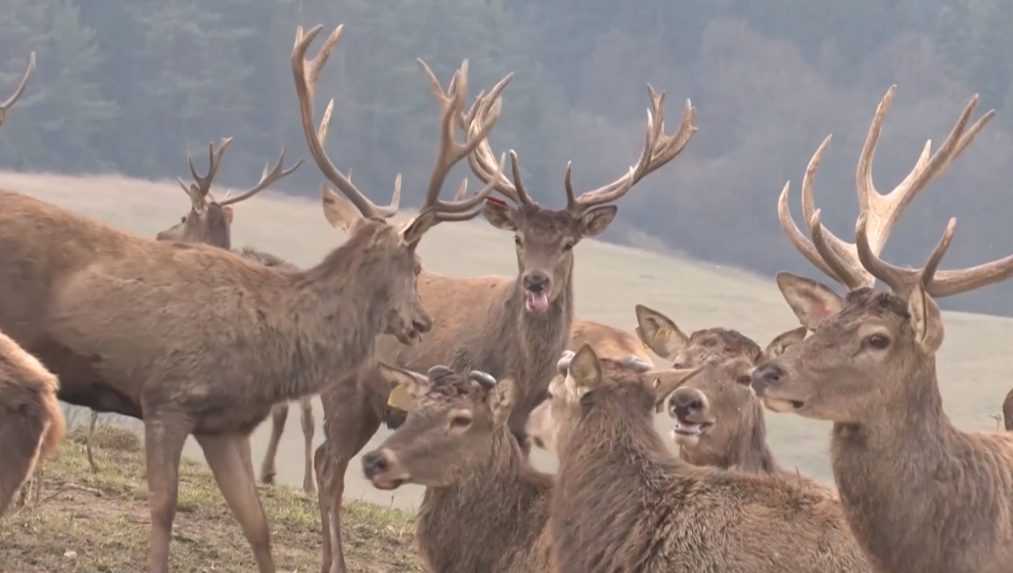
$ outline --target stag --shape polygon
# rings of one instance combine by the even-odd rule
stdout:
[[[467,376],[440,365],[430,369],[427,376],[383,365],[380,370],[392,385],[399,385],[412,402],[407,421],[377,449],[362,457],[364,472],[377,489],[392,490],[407,482],[423,485],[427,488],[416,522],[416,536],[423,560],[430,571],[479,571],[493,573],[522,573],[551,570],[547,523],[552,478],[533,469],[507,425],[513,402],[513,383],[509,379],[498,382],[485,372],[473,371]]]
[[[625,175],[604,186],[578,195],[572,183],[572,170],[568,164],[564,178],[567,206],[559,211],[540,206],[524,188],[518,156],[511,150],[512,183],[503,173],[502,161],[497,163],[491,146],[484,139],[468,157],[474,174],[508,200],[488,199],[483,210],[484,218],[495,227],[514,234],[518,269],[517,276],[460,278],[424,273],[419,280],[420,294],[433,318],[433,328],[424,341],[412,348],[390,343],[380,345],[382,361],[420,372],[439,364],[452,364],[456,369],[471,368],[518,381],[509,426],[522,445],[525,419],[541,397],[554,371],[554,358],[565,348],[572,324],[574,247],[581,239],[599,234],[610,224],[619,209],[615,204],[643,178],[678,156],[695,132],[695,110],[688,100],[679,130],[673,134],[664,133],[664,95],[650,89],[646,140],[641,156]],[[325,441],[315,454],[323,531],[323,570],[338,573],[345,571],[340,534],[340,508],[348,462],[393,413],[386,403],[391,390],[373,368],[357,373],[355,383],[336,385],[321,395],[325,416]],[[446,114],[456,92],[466,87],[455,78],[445,90],[428,66],[419,60],[442,110]],[[457,125],[473,137],[481,130],[485,106],[480,105],[485,95],[466,113],[456,113]]]
[[[701,366],[710,361],[721,362],[721,375],[707,377],[695,377],[666,398],[663,406],[673,423],[672,435],[683,459],[694,465],[709,465],[751,472],[774,473],[781,471],[767,443],[763,407],[750,388],[752,368],[763,361],[780,355],[788,347],[801,341],[808,332],[804,326],[779,334],[763,350],[750,338],[735,330],[718,327],[697,330],[686,336],[670,317],[643,305],[636,305],[637,325],[636,332],[642,342],[660,356],[671,361],[673,369]]]
[[[388,223],[397,206],[377,207],[332,165],[313,126],[311,86],[319,75],[322,58],[305,59],[305,52],[322,27],[304,33],[300,26],[292,54],[292,67],[305,137],[316,162],[340,194],[327,189],[322,200],[329,223],[348,230],[348,239],[311,269],[290,273],[259,265],[217,247],[140,239],[15,192],[0,192],[5,207],[0,216],[0,327],[61,377],[60,397],[72,403],[144,419],[151,522],[149,571],[168,571],[171,530],[177,500],[179,459],[185,438],[192,433],[201,445],[222,492],[244,530],[261,572],[274,571],[267,523],[256,492],[247,436],[276,403],[321,392],[341,372],[358,367],[371,357],[377,335],[388,333],[409,344],[430,328],[430,320],[419,300],[416,282],[421,267],[415,250],[424,234],[436,224],[475,216],[489,190],[461,202],[438,199],[450,162],[439,162],[419,214],[401,230]],[[474,138],[461,145],[444,128],[440,156],[463,157],[478,144]],[[488,120],[475,136],[484,138],[498,116],[498,96],[483,113]],[[339,25],[326,41],[335,45],[343,29]]]
[[[532,413],[532,423],[541,419],[541,438],[556,450],[560,463],[554,484],[549,521],[556,571],[589,573],[619,571],[719,571],[732,573],[866,571],[870,569],[848,529],[840,505],[827,490],[790,478],[693,466],[670,453],[653,427],[653,413],[668,393],[690,379],[720,373],[715,364],[695,368],[648,371],[649,366],[636,360],[620,362],[600,358],[586,345],[575,354],[565,354],[559,365],[561,373],[549,386],[550,397]]]
[[[231,249],[231,226],[235,218],[234,205],[251,197],[294,171],[298,165],[286,170],[281,170],[285,150],[273,169],[266,165],[260,181],[255,187],[234,196],[227,196],[219,202],[210,191],[224,153],[232,141],[229,137],[216,146],[209,144],[208,157],[208,171],[203,175],[199,174],[189,153],[186,160],[194,181],[188,185],[180,179],[179,183],[191,202],[191,209],[178,223],[157,235],[157,239],[196,243],[204,243],[225,249]],[[276,454],[289,412],[289,402],[275,404],[271,412],[272,429],[268,446],[261,468],[261,482],[272,484],[276,475]],[[304,470],[303,489],[308,495],[316,492],[312,462],[312,444],[315,427],[311,396],[299,399],[304,446]],[[236,252],[240,255],[264,265],[288,272],[298,272],[297,267],[274,255],[254,248],[244,247]]]
[[[792,243],[819,269],[850,290],[845,298],[818,282],[784,273],[778,277],[783,294],[800,319],[815,331],[808,339],[754,371],[753,384],[769,409],[833,422],[831,457],[834,475],[851,529],[878,571],[896,573],[996,573],[1009,570],[1013,554],[1013,438],[1007,433],[965,433],[954,427],[943,410],[934,357],[943,341],[942,317],[936,299],[978,288],[1013,275],[1013,256],[961,270],[938,270],[953,237],[956,219],[951,219],[926,264],[920,268],[897,267],[879,256],[902,210],[958,157],[993,116],[991,111],[970,123],[978,98],[973,96],[937,152],[928,141],[910,173],[888,195],[877,192],[871,173],[871,166],[882,125],[895,91],[891,86],[878,105],[859,159],[856,174],[860,210],[854,243],[844,242],[824,227],[812,197],[812,179],[827,142],[820,146],[810,161],[802,187],[811,240],[804,235],[791,217],[787,184],[780,198],[780,219]],[[874,290],[875,280],[881,280],[889,290]]]

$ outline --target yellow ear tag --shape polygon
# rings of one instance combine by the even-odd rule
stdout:
[[[399,409],[406,412],[411,412],[415,410],[417,406],[414,398],[403,384],[399,384],[392,389],[387,402],[387,406]]]

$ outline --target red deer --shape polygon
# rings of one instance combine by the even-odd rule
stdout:
[[[419,280],[420,294],[433,318],[433,328],[425,340],[412,348],[390,343],[381,345],[379,356],[385,362],[420,372],[438,364],[486,371],[498,379],[509,378],[518,381],[509,426],[524,446],[524,421],[540,399],[555,370],[555,358],[564,349],[570,334],[573,311],[573,249],[581,239],[599,234],[611,223],[619,208],[614,204],[644,177],[672,160],[680,153],[696,131],[694,107],[687,101],[680,127],[674,135],[663,132],[664,95],[651,89],[646,141],[638,161],[623,176],[606,185],[579,195],[574,190],[569,165],[563,181],[568,205],[562,210],[545,209],[530,196],[522,183],[518,155],[511,151],[512,183],[503,173],[489,144],[483,140],[469,157],[473,172],[510,201],[488,200],[482,214],[494,227],[514,233],[518,268],[516,277],[495,276],[460,278],[424,273]],[[325,414],[325,442],[315,453],[323,532],[323,571],[345,572],[340,535],[340,507],[347,464],[392,413],[386,404],[390,390],[373,368],[359,373],[355,383],[334,385],[321,395]],[[444,90],[428,66],[420,61],[441,107],[446,110],[453,89]],[[458,121],[473,137],[481,127],[482,112],[474,107]]]
[[[574,320],[571,326],[569,340],[566,346],[569,349],[577,349],[586,344],[591,346],[599,356],[618,359],[634,356],[647,362],[651,362],[652,358],[645,344],[634,334],[618,328],[588,320]]]
[[[712,360],[722,362],[720,375],[708,377],[695,377],[665,399],[663,406],[673,422],[672,437],[678,445],[683,459],[695,465],[709,465],[751,472],[777,473],[780,469],[766,441],[766,427],[762,405],[750,388],[750,370],[763,360],[779,356],[788,346],[799,343],[806,335],[805,327],[789,330],[775,337],[764,351],[750,338],[735,330],[717,327],[698,330],[686,336],[669,317],[643,305],[636,305],[637,336],[659,356],[672,361],[672,368],[696,367]]]
[[[879,103],[860,156],[856,173],[860,208],[855,243],[846,243],[825,229],[811,195],[812,178],[827,142],[818,147],[802,182],[811,241],[797,228],[787,207],[787,184],[781,197],[780,219],[791,240],[818,268],[851,291],[843,299],[821,283],[783,273],[777,278],[783,294],[800,319],[815,330],[808,339],[754,371],[752,384],[769,409],[833,422],[831,460],[836,483],[851,529],[879,572],[900,573],[995,573],[1009,571],[1013,558],[1013,439],[1009,433],[964,433],[953,426],[944,412],[936,374],[935,355],[943,340],[942,316],[935,299],[971,290],[1006,278],[1013,273],[1013,256],[963,270],[938,270],[953,237],[956,219],[950,219],[943,236],[922,268],[899,267],[880,259],[880,252],[901,212],[928,183],[940,176],[994,115],[991,111],[970,124],[978,96],[971,99],[940,148],[934,154],[928,142],[911,172],[890,194],[879,194],[872,180],[871,165],[883,121],[895,91],[892,86]],[[873,290],[874,281],[881,280],[890,290]]]
[[[185,438],[192,433],[201,445],[222,492],[252,546],[260,572],[274,572],[269,530],[258,498],[248,452],[248,435],[276,403],[317,393],[348,369],[354,369],[370,359],[377,336],[386,332],[409,344],[430,328],[430,321],[416,293],[420,263],[415,251],[423,235],[436,224],[476,216],[489,189],[463,202],[438,199],[451,164],[465,157],[478,144],[474,138],[459,144],[448,128],[464,102],[457,96],[444,116],[439,158],[419,215],[401,230],[386,222],[395,210],[375,205],[336,168],[325,153],[313,125],[312,88],[325,58],[305,59],[306,50],[322,28],[305,33],[299,27],[291,60],[304,134],[315,161],[341,195],[329,190],[323,195],[324,212],[332,225],[348,228],[348,238],[315,267],[291,274],[260,265],[217,247],[138,238],[14,192],[0,191],[0,291],[0,327],[61,377],[60,399],[101,411],[111,411],[143,419],[151,516],[149,571],[168,571],[171,530],[177,501],[179,460]],[[496,93],[476,134],[480,140],[491,129],[501,107]],[[339,25],[326,41],[329,46],[337,43],[342,29]]]
[[[469,571],[495,573],[522,573],[550,570],[550,544],[546,526],[553,478],[533,470],[507,424],[514,396],[511,379],[498,382],[486,373],[474,371],[469,375],[459,374],[444,366],[434,366],[426,376],[394,368],[381,367],[382,374],[394,384],[399,384],[415,404],[405,423],[378,448],[362,457],[364,473],[378,489],[394,489],[407,482],[426,486],[426,492],[416,520],[416,537],[423,560],[429,571]]]
[[[176,225],[157,234],[157,239],[207,244],[231,250],[231,226],[235,217],[233,205],[249,198],[295,170],[298,164],[287,170],[280,170],[284,154],[273,169],[266,166],[260,181],[256,186],[233,197],[226,196],[222,201],[217,200],[211,192],[211,187],[221,163],[222,157],[232,140],[228,137],[217,146],[209,145],[207,174],[200,176],[188,153],[187,163],[194,181],[188,185],[181,180],[178,181],[192,204],[189,211]],[[275,464],[276,454],[289,412],[289,402],[282,402],[273,407],[271,413],[272,431],[261,469],[261,482],[273,484],[276,473]],[[315,427],[311,397],[304,397],[299,400],[304,441],[304,469],[303,490],[308,494],[315,492],[314,474],[312,464],[312,444]],[[236,253],[264,265],[288,272],[298,271],[297,267],[272,254],[245,246]]]
[[[670,454],[653,426],[653,413],[666,394],[691,378],[716,374],[716,363],[690,369],[652,370],[635,360],[620,362],[598,358],[588,345],[560,361],[561,374],[549,386],[550,397],[531,416],[547,420],[552,435],[542,438],[554,444],[560,463],[554,484],[548,522],[558,572],[665,571],[719,571],[732,573],[870,571],[862,553],[849,531],[840,505],[827,490],[788,478],[694,466]]]

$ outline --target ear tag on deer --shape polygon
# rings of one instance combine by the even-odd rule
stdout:
[[[414,412],[417,408],[417,404],[414,398],[405,384],[399,384],[392,389],[387,401],[387,406],[407,412]]]

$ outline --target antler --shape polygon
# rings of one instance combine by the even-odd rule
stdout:
[[[877,257],[882,251],[899,217],[914,198],[932,181],[943,174],[952,161],[960,155],[995,114],[992,109],[972,124],[968,124],[978,101],[978,95],[973,96],[960,115],[941,146],[934,154],[931,150],[931,140],[927,141],[909,174],[890,193],[882,194],[877,191],[871,173],[873,159],[886,113],[891,104],[897,86],[890,86],[877,107],[858,161],[856,171],[856,188],[863,231],[859,233],[867,248],[866,255]],[[808,260],[833,279],[852,289],[874,284],[877,275],[861,258],[859,246],[840,239],[821,224],[820,212],[815,206],[812,189],[815,174],[830,139],[829,135],[819,146],[810,160],[802,180],[803,211],[813,240],[808,240],[794,221],[789,204],[790,182],[785,184],[778,201],[779,220],[790,241]],[[942,271],[938,279],[948,276],[949,271]]]
[[[481,92],[469,110],[464,110],[464,104],[467,93],[468,71],[468,61],[464,60],[444,90],[435,74],[424,60],[418,59],[418,63],[430,82],[432,91],[441,107],[441,144],[431,177],[423,209],[434,209],[438,221],[463,220],[472,218],[482,209],[486,196],[497,187],[495,180],[488,183],[479,193],[468,196],[466,182],[459,186],[454,202],[440,201],[438,197],[446,177],[453,165],[465,158],[471,156],[474,151],[484,145],[488,134],[495,124],[501,111],[501,94],[512,79],[513,73],[507,74],[487,92]],[[467,125],[466,138],[462,144],[454,140],[454,131]],[[505,159],[501,158],[497,171],[501,170]]]
[[[283,168],[286,150],[283,146],[280,156],[273,167],[266,163],[260,179],[256,185],[234,197],[227,197],[218,204],[224,206],[237,203],[247,199],[294,172],[304,162],[301,160],[297,161],[294,165],[287,169]]]
[[[193,161],[192,156],[188,150],[186,158],[189,169],[194,180],[189,186],[177,177],[177,181],[191,200],[195,209],[200,210],[206,205],[206,199],[209,193],[213,181],[220,167],[222,157],[231,144],[233,137],[228,137],[221,140],[217,145],[212,142],[208,144],[208,159],[209,163],[207,174],[203,176],[199,175]]]
[[[28,63],[25,70],[12,95],[0,105],[0,127],[4,124],[7,114],[16,101],[20,98],[35,67],[36,59],[36,54],[33,50],[30,54]]]
[[[568,162],[564,174],[564,183],[567,199],[567,210],[579,213],[597,205],[614,202],[621,198],[641,179],[678,156],[698,129],[695,123],[695,110],[690,100],[686,100],[682,121],[679,130],[674,134],[666,134],[664,130],[664,104],[665,94],[658,92],[648,84],[650,106],[647,111],[647,127],[644,147],[639,159],[623,176],[604,186],[584,192],[577,197],[572,184],[572,162]],[[510,150],[513,184],[497,167],[489,141],[483,141],[470,158],[471,167],[478,177],[515,202],[526,205],[535,205],[535,202],[525,190],[521,181],[519,160],[515,151]],[[482,113],[470,112],[466,119],[474,122]]]
[[[307,59],[305,55],[309,46],[323,28],[319,25],[304,33],[302,26],[297,27],[294,45],[291,56],[291,64],[299,103],[300,117],[307,144],[316,163],[328,181],[352,203],[365,218],[389,218],[397,212],[399,198],[396,193],[390,205],[383,207],[376,205],[357,188],[348,177],[337,169],[324,149],[323,138],[326,134],[333,102],[329,103],[320,127],[314,130],[313,121],[313,99],[320,72],[340,39],[344,25],[337,26],[327,38],[315,57]]]

